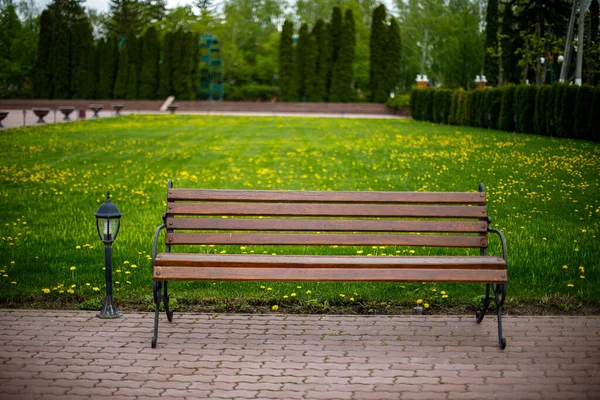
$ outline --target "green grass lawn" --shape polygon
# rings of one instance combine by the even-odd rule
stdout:
[[[161,115],[126,117],[0,131],[0,271],[0,303],[30,302],[54,304],[97,304],[104,291],[104,251],[96,232],[94,213],[108,188],[123,215],[121,232],[113,248],[117,304],[151,302],[151,264],[149,260],[154,229],[162,222],[168,178],[173,180],[175,187],[205,188],[388,191],[475,191],[479,182],[486,183],[492,225],[507,235],[509,260],[509,297],[511,304],[563,298],[590,305],[600,301],[600,242],[598,235],[600,216],[600,144],[399,120],[290,118]],[[471,304],[484,290],[482,285],[368,283],[362,284],[183,282],[172,284],[172,294],[180,303],[209,301],[218,311],[222,304],[262,304],[279,304],[280,310],[302,306],[307,311],[325,309],[330,305],[354,304],[366,308],[379,304],[412,304],[419,298],[441,309],[446,304]],[[324,253],[408,254],[412,248],[363,248],[323,248]],[[201,251],[234,253],[243,251],[238,247],[203,247]],[[286,254],[295,250],[257,247],[253,251]],[[500,254],[499,242],[493,238],[490,254]],[[415,249],[418,255],[429,250]]]

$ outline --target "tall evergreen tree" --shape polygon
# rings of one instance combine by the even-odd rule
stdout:
[[[385,69],[385,74],[386,92],[391,93],[395,91],[400,81],[401,73],[401,44],[400,29],[396,19],[392,17],[387,31],[386,44],[386,50],[385,54],[386,58]]]
[[[165,99],[169,96],[173,95],[172,68],[173,70],[173,33],[167,32],[164,37],[162,47],[162,52],[159,70],[160,75],[159,98]]]
[[[515,53],[517,49],[515,43],[515,41],[518,36],[518,32],[515,28],[515,20],[513,10],[511,3],[506,3],[504,9],[501,28],[502,40],[501,39],[502,47],[503,83],[518,83],[520,79],[517,65],[518,61]]]
[[[98,42],[97,49],[97,76],[96,97],[99,99],[108,99],[112,98],[112,94],[115,82],[116,68],[116,60],[115,56],[116,40],[112,35],[108,37],[110,38],[102,39]]]
[[[484,69],[484,73],[490,86],[496,86],[498,81],[498,61],[496,56],[493,55],[497,53],[498,19],[498,0],[488,0],[487,6],[486,19],[485,42]],[[507,7],[511,7],[508,4]]]
[[[50,60],[50,49],[52,41],[53,31],[53,12],[47,9],[42,12],[40,19],[40,29],[37,55],[33,71],[33,81],[34,97],[42,99],[50,99],[52,92],[52,72]]]
[[[0,93],[0,97],[6,97],[12,91],[11,87],[15,87],[20,78],[20,73],[17,62],[20,50],[15,45],[15,40],[21,36],[22,25],[16,12],[15,7],[12,3],[12,0],[8,0],[0,4]]]
[[[330,58],[330,65],[331,67],[329,72],[327,85],[328,89],[328,94],[331,90],[332,81],[333,75],[333,67],[337,61],[339,49],[341,48],[341,42],[343,25],[342,14],[340,7],[333,7],[332,17],[329,26],[329,34]]]
[[[158,73],[160,53],[160,45],[157,30],[152,26],[147,29],[141,40],[141,57],[142,63],[140,75],[139,98],[144,99],[153,99],[157,98],[158,93],[159,73]]]
[[[139,74],[141,62],[139,41],[132,29],[130,30],[126,39],[126,45],[128,61],[127,73],[126,94],[126,99],[136,99],[138,95],[139,79]]]
[[[316,73],[317,55],[317,45],[315,37],[309,33],[307,28],[306,39],[306,46],[305,50],[303,74],[305,78],[305,82],[304,95],[308,101],[312,102],[319,101],[319,96],[316,88],[318,77]]]
[[[143,27],[141,18],[142,14],[142,8],[139,0],[110,0],[109,6],[111,17],[107,24],[110,32],[115,34],[120,38],[128,37],[130,30],[135,34],[140,34]]]
[[[371,100],[377,102],[385,102],[388,98],[389,94],[386,89],[385,80],[385,63],[386,53],[385,44],[387,35],[386,12],[386,7],[382,4],[373,10],[370,43],[370,78]]]
[[[318,19],[313,28],[312,34],[315,40],[317,51],[316,68],[315,73],[316,77],[315,82],[315,101],[324,101],[327,97],[327,80],[330,68],[330,54],[328,25],[321,19]]]
[[[127,92],[127,87],[129,66],[128,57],[127,45],[123,45],[119,50],[118,55],[118,66],[114,89],[113,90],[113,97],[116,99],[122,99],[126,98]]]
[[[179,99],[186,100],[192,100],[195,96],[191,81],[194,45],[193,40],[193,34],[179,29],[174,35],[173,58],[174,62],[173,67],[173,88],[175,96]]]
[[[295,66],[294,83],[295,91],[299,100],[306,101],[307,89],[306,59],[309,38],[308,28],[307,24],[303,24],[300,28],[298,41],[295,52]]]
[[[71,27],[71,86],[71,91],[75,99],[88,99],[92,98],[94,94],[96,81],[94,75],[94,60],[95,58],[94,49],[95,51],[91,25],[86,16],[77,20]]]
[[[293,23],[286,19],[283,25],[279,49],[279,81],[282,101],[292,101],[296,99],[296,96],[294,92],[294,79],[293,56]]]
[[[57,14],[53,13],[55,17],[52,37],[50,57],[50,62],[52,78],[52,97],[56,99],[65,99],[70,98],[70,48],[69,44],[70,37],[68,23],[61,17],[56,18]]]
[[[336,102],[349,102],[354,100],[354,90],[352,86],[353,80],[353,67],[355,51],[355,32],[354,19],[352,10],[348,9],[346,12],[344,21],[340,48],[336,62],[333,64],[332,79],[332,83],[330,93],[330,100]]]

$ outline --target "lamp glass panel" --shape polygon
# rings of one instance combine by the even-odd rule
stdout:
[[[115,240],[118,232],[119,226],[119,219],[99,218],[98,221],[98,229],[102,240],[111,242]]]

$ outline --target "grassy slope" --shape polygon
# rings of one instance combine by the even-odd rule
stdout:
[[[494,226],[504,231],[508,239],[510,266],[509,296],[516,301],[542,300],[549,296],[571,296],[585,302],[598,302],[600,243],[597,237],[600,218],[600,146],[592,143],[474,129],[434,125],[404,120],[374,120],[192,116],[133,116],[122,118],[13,129],[0,132],[0,237],[0,293],[2,299],[94,299],[103,293],[103,250],[96,233],[93,214],[108,188],[123,215],[121,232],[114,248],[116,300],[150,300],[150,254],[153,231],[164,211],[166,180],[173,179],[176,187],[332,190],[463,191],[476,190],[478,182],[486,183]],[[175,284],[174,296],[180,299],[241,298],[271,303],[288,304],[309,299],[339,304],[354,301],[413,301],[419,297],[437,306],[447,302],[469,303],[483,291],[480,285],[312,284],[287,284],[233,283],[196,282]],[[407,254],[410,248],[364,249],[364,254]],[[253,248],[257,252],[290,254],[294,249]],[[203,248],[207,252],[242,252],[238,247]],[[323,252],[354,254],[358,249],[325,248]],[[282,296],[297,293],[295,299],[282,300]],[[490,253],[500,254],[495,240]],[[448,293],[448,299],[441,299],[442,289]],[[416,255],[430,250],[416,249]]]

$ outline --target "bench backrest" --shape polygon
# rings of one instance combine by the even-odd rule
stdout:
[[[362,192],[286,191],[178,189],[172,188],[170,184],[167,194],[166,227],[166,243],[168,247],[176,245],[269,245],[412,246],[480,248],[483,255],[488,245],[487,236],[488,224],[485,192],[482,183],[477,192]]]

